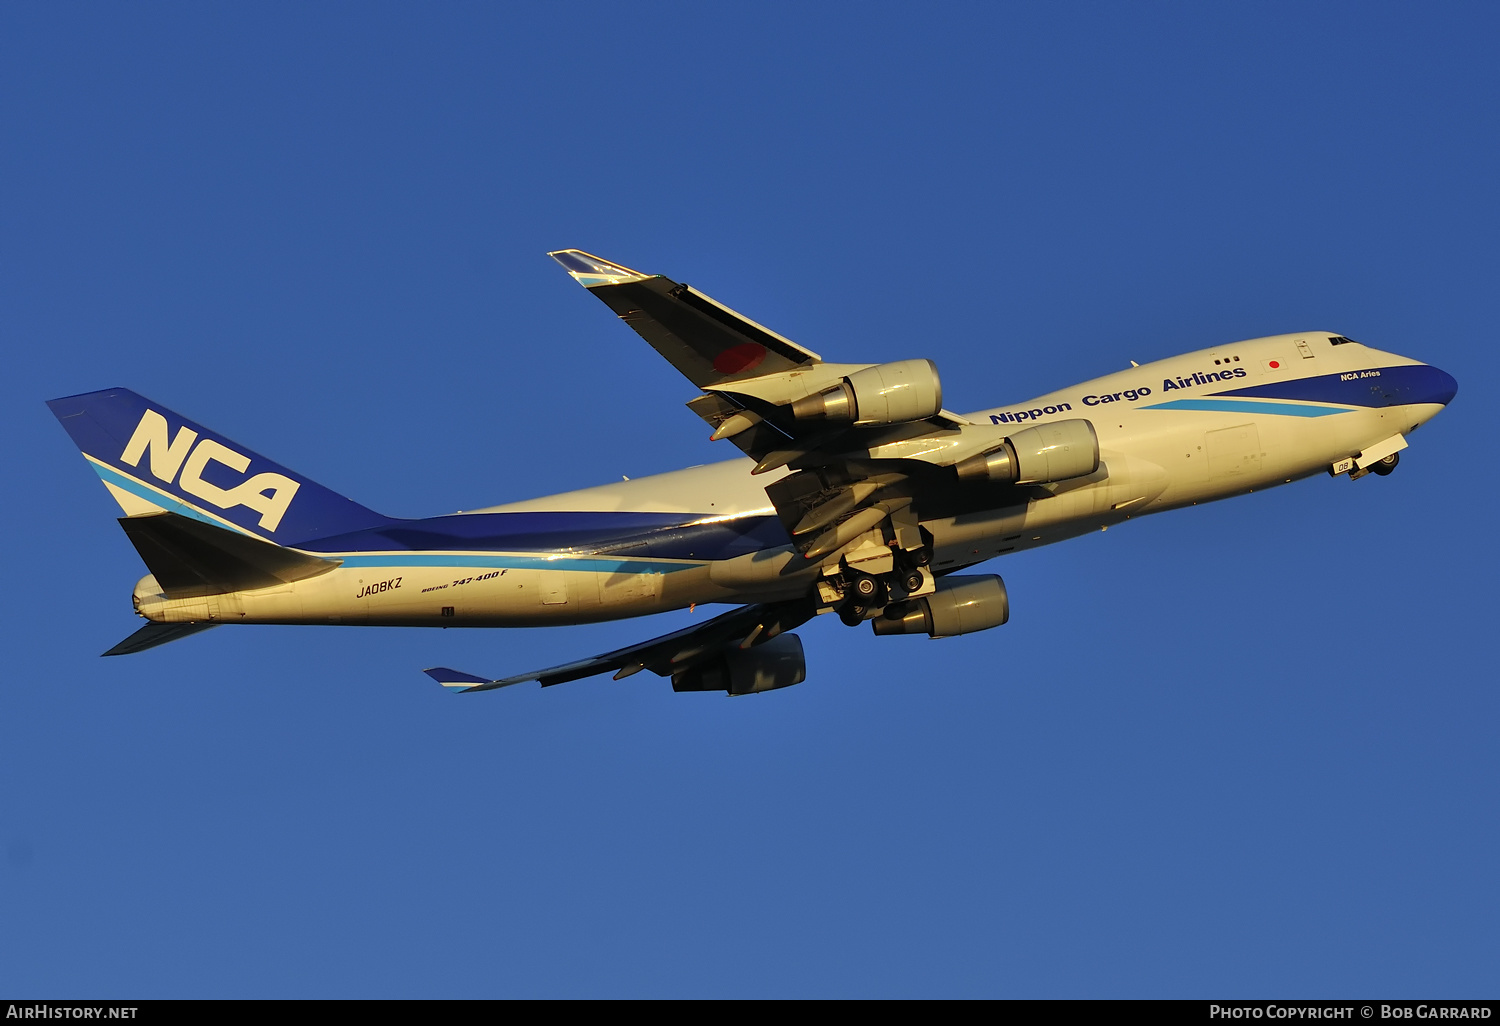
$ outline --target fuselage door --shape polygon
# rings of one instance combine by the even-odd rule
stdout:
[[[1262,454],[1260,448],[1257,428],[1253,423],[1207,432],[1205,446],[1210,482],[1229,481],[1238,478],[1250,479],[1258,476],[1261,470]]]
[[[545,570],[540,573],[539,590],[542,605],[565,605],[568,600],[568,572],[559,570]]]

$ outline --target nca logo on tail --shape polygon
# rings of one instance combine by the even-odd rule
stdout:
[[[244,506],[261,513],[259,527],[273,533],[279,525],[301,483],[277,473],[258,473],[229,488],[222,488],[204,479],[204,473],[210,463],[217,463],[239,474],[246,473],[250,464],[249,458],[212,439],[199,437],[195,430],[183,425],[171,439],[169,425],[164,415],[147,408],[120,458],[127,466],[138,467],[143,456],[149,455],[148,465],[153,476],[170,485],[174,480],[182,491],[221,509]]]

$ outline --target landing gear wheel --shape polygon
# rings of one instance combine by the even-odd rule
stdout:
[[[841,621],[847,626],[854,627],[863,622],[866,617],[866,608],[855,605],[846,605],[838,610],[838,615]]]
[[[920,570],[912,570],[903,576],[901,583],[904,590],[909,594],[913,593],[919,590],[925,582],[924,576]]]
[[[872,599],[879,590],[879,583],[874,577],[862,576],[854,582],[853,590],[861,599]]]
[[[1374,473],[1381,476],[1389,475],[1395,469],[1399,462],[1399,453],[1394,453],[1386,457],[1369,466],[1369,469]]]

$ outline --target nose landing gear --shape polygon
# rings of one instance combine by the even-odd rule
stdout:
[[[1386,476],[1392,473],[1399,462],[1399,453],[1393,453],[1378,461],[1370,464],[1362,468],[1349,471],[1349,480],[1356,480],[1371,473],[1381,476]]]

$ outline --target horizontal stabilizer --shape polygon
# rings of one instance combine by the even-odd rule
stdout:
[[[163,512],[119,519],[120,524],[169,599],[277,586],[316,576],[340,566],[340,560],[312,556],[170,512]]]
[[[197,623],[150,623],[135,632],[101,655],[105,656],[116,656],[136,653],[186,637],[218,625],[211,622]]]
[[[477,685],[488,685],[494,683],[491,679],[476,676],[459,671],[444,667],[435,667],[422,671],[430,677],[445,687],[466,690]]]
[[[531,681],[549,686],[616,670],[616,680],[646,668],[660,676],[671,676],[734,648],[746,649],[800,626],[817,613],[812,601],[800,599],[780,602],[743,606],[682,630],[602,655],[536,671],[493,680],[439,667],[423,671],[445,687],[462,691],[485,691]]]

